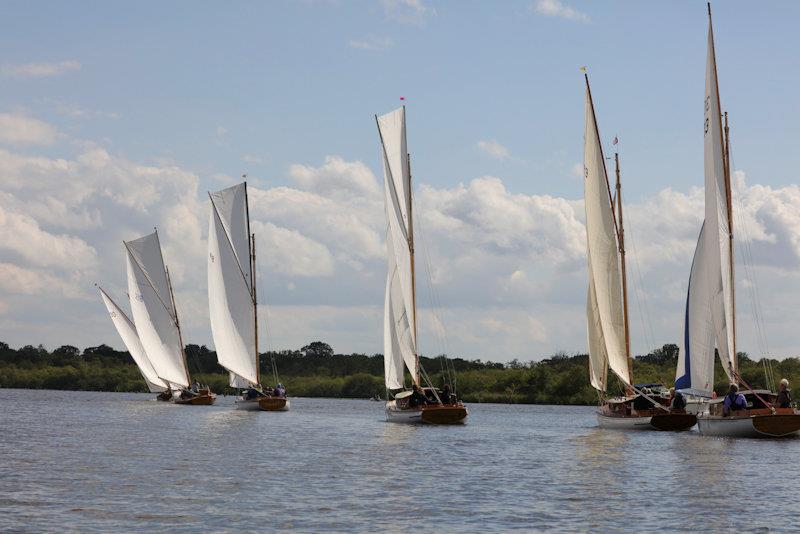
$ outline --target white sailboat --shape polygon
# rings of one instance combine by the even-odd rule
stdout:
[[[131,241],[124,242],[127,254],[128,285],[133,317],[142,346],[159,378],[169,385],[170,390],[175,394],[173,401],[179,404],[206,405],[213,404],[215,397],[207,387],[190,388],[190,379],[182,337],[169,275],[164,263],[157,232],[153,233]]]
[[[249,212],[246,181],[237,185],[209,194],[211,205],[209,222],[208,257],[208,288],[211,328],[219,364],[229,371],[230,386],[244,391],[236,397],[237,409],[275,411],[289,409],[290,404],[285,396],[270,388],[265,391],[260,382],[258,347],[258,326],[255,266],[255,235],[250,233]]]
[[[680,353],[676,373],[675,389],[701,399],[710,399],[713,393],[714,379],[715,347],[731,384],[744,383],[739,375],[737,365],[734,260],[734,237],[727,114],[724,121],[720,102],[710,3],[708,9],[709,18],[704,113],[705,218],[698,240],[691,269],[686,305],[683,346]],[[726,417],[722,415],[723,398],[692,404],[704,410],[698,417],[698,428],[702,434],[720,436],[762,437],[776,437],[796,434],[800,429],[800,415],[796,415],[792,408],[775,408],[775,394],[766,390],[743,391],[748,402],[748,409]]]
[[[616,171],[616,198],[612,197],[588,78],[585,74],[586,89],[584,147],[584,175],[589,286],[587,300],[587,315],[590,381],[601,397],[601,405],[597,413],[598,425],[607,428],[653,430],[682,430],[690,428],[697,422],[695,416],[682,411],[670,409],[668,400],[664,396],[647,393],[634,386],[630,348],[623,218],[619,164],[619,156],[615,153]],[[626,388],[626,397],[604,399],[609,369],[621,380]]]
[[[98,286],[103,301],[115,327],[127,349],[137,366],[151,393],[163,393],[169,389],[169,385],[159,377],[142,346],[135,326],[124,311],[115,303],[103,288]],[[159,400],[164,398],[159,394]]]
[[[387,236],[388,270],[385,295],[384,334],[384,350],[385,382],[387,390],[403,390],[385,404],[387,420],[394,422],[444,424],[464,422],[468,414],[463,404],[446,399],[442,400],[442,394],[433,387],[423,388],[420,380],[421,369],[417,347],[416,288],[414,265],[414,243],[410,162],[407,150],[405,119],[405,106],[376,118],[381,146],[385,178],[385,205],[387,217]],[[409,368],[414,388],[420,388],[416,394],[404,389],[404,369]],[[433,399],[420,401],[421,397]]]

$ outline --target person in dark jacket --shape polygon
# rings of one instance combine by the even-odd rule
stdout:
[[[428,400],[427,399],[417,384],[412,385],[412,394],[409,400],[409,404],[411,407],[415,407],[428,404]]]
[[[449,404],[453,404],[451,389],[449,384],[445,384],[443,387],[442,392],[440,397],[443,404],[447,405]]]
[[[682,393],[676,391],[673,386],[670,390],[670,408],[675,411],[681,412],[685,411],[686,406],[686,402],[685,398]]]
[[[738,392],[738,388],[735,384],[731,384],[729,391],[724,400],[723,407],[723,415],[727,416],[731,415],[731,412],[745,410],[747,407],[747,403],[744,395]]]
[[[779,390],[777,396],[776,403],[779,408],[790,408],[792,399],[788,388],[789,383],[787,379],[783,378],[780,383]]]

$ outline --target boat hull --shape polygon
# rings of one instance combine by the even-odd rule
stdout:
[[[287,398],[283,397],[263,397],[259,399],[258,405],[260,410],[265,411],[288,411],[290,407],[290,402]]]
[[[449,405],[429,405],[413,408],[402,409],[398,408],[395,401],[388,401],[385,409],[387,421],[396,423],[417,424],[421,423],[428,424],[444,425],[449,424],[462,424],[466,421],[468,414],[466,407],[461,404]]]
[[[216,399],[216,395],[208,393],[203,393],[196,396],[190,398],[182,399],[178,397],[174,398],[174,403],[182,405],[204,406],[213,405]]]
[[[697,418],[693,414],[671,413],[658,414],[649,416],[612,416],[597,412],[597,417],[598,423],[601,428],[624,430],[644,430],[667,431],[677,431],[688,430],[697,423]]]
[[[250,399],[244,399],[241,397],[237,397],[235,401],[235,405],[237,410],[250,411],[260,411],[260,398]]]
[[[790,414],[750,415],[725,417],[713,416],[701,416],[698,420],[698,427],[702,435],[725,437],[758,438],[768,438],[791,437],[797,436],[800,431],[800,414]]]

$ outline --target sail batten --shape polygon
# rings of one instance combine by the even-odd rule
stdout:
[[[416,316],[411,259],[411,215],[410,174],[406,141],[405,108],[401,107],[387,114],[376,117],[384,166],[384,196],[387,221],[386,241],[388,262],[388,268],[385,294],[384,333],[385,378],[387,389],[397,389],[403,387],[403,365],[408,368],[415,382],[419,375],[415,326]]]
[[[587,300],[588,341],[590,356],[590,376],[593,387],[601,391],[605,391],[608,369],[612,371],[627,384],[631,384],[632,380],[625,345],[625,331],[622,280],[616,221],[592,99],[587,79],[585,109],[584,172],[586,223],[588,254],[589,289]]]
[[[248,231],[246,184],[242,183],[210,194],[211,206],[209,218],[208,257],[208,284],[209,306],[212,334],[219,363],[230,372],[230,386],[240,388],[258,384],[256,345],[255,307],[253,298],[250,239]]]
[[[181,387],[189,387],[189,380],[177,319],[173,305],[165,268],[156,232],[126,243],[128,284],[133,317],[141,343],[155,371],[162,380]]]
[[[106,307],[114,325],[124,344],[140,371],[150,391],[154,393],[166,390],[170,385],[160,378],[147,356],[139,338],[135,325],[125,313],[102,288],[99,288],[102,299]]]

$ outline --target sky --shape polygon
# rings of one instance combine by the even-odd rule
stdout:
[[[126,309],[123,242],[159,229],[187,342],[213,345],[208,321],[205,262],[209,192],[233,185],[247,173],[254,230],[258,237],[262,349],[292,349],[320,338],[340,352],[381,353],[384,287],[386,272],[381,159],[374,117],[405,103],[415,189],[421,352],[500,361],[543,359],[558,351],[586,352],[586,262],[582,180],[584,82],[580,67],[588,66],[601,134],[609,154],[616,135],[621,159],[631,286],[632,345],[636,354],[679,341],[691,258],[702,219],[702,128],[707,19],[705,2],[534,0],[511,2],[420,0],[277,0],[270,2],[4,2],[0,8],[0,339],[12,345],[122,345],[93,284],[98,282]],[[736,198],[738,348],[754,355],[793,356],[800,353],[794,316],[800,296],[800,187],[798,183],[796,68],[798,3],[727,1],[713,5],[722,104],[731,119]]]

